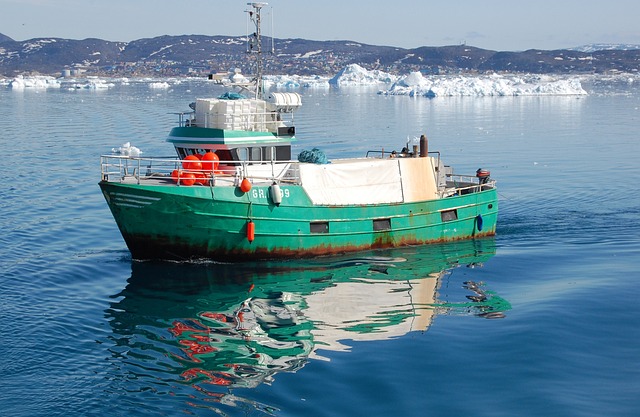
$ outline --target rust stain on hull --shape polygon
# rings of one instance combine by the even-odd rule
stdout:
[[[137,260],[162,260],[189,261],[203,259],[230,262],[242,262],[250,260],[259,260],[306,258],[334,255],[377,249],[381,249],[441,243],[494,236],[496,231],[487,231],[469,236],[454,238],[444,238],[425,241],[420,241],[411,237],[405,237],[401,239],[393,238],[385,234],[379,237],[370,245],[322,245],[302,250],[298,250],[285,247],[278,247],[266,250],[261,248],[253,249],[234,248],[233,250],[219,249],[211,250],[206,247],[178,243],[156,237],[146,236],[125,236],[125,240],[133,258]]]

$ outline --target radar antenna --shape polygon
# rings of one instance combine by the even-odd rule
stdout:
[[[247,53],[251,54],[255,54],[255,72],[254,79],[251,81],[255,83],[255,98],[263,98],[264,93],[263,78],[262,47],[261,20],[261,11],[263,7],[268,5],[268,3],[260,2],[250,2],[246,4],[252,8],[252,10],[247,10],[247,12],[251,21],[255,25],[255,29],[254,33],[248,36],[247,49]]]

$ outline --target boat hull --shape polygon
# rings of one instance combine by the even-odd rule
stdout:
[[[446,198],[415,202],[367,205],[314,205],[300,185],[281,186],[282,203],[275,205],[267,187],[255,187],[245,194],[239,187],[177,186],[162,187],[102,181],[100,186],[125,241],[134,259],[156,259],[179,260],[209,259],[221,261],[244,261],[256,259],[298,258],[351,252],[372,249],[434,243],[495,235],[498,209],[497,192],[495,188]]]

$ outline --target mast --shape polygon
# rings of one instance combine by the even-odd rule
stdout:
[[[248,36],[248,48],[247,52],[250,54],[255,54],[256,64],[254,79],[255,85],[255,98],[263,98],[264,91],[263,82],[262,44],[261,23],[261,9],[269,4],[262,2],[251,2],[246,4],[253,8],[253,10],[247,10],[250,19],[255,26],[255,30],[253,34]]]

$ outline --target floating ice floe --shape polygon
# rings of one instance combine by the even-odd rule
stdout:
[[[431,97],[446,96],[507,96],[552,95],[585,95],[588,93],[583,89],[579,78],[570,76],[532,75],[502,75],[498,74],[471,76],[424,76],[419,72],[413,72],[395,81],[388,90],[380,91],[379,94],[390,95],[402,95]]]
[[[115,84],[102,79],[94,78],[84,80],[83,82],[74,82],[70,84],[69,88],[70,90],[79,89],[85,89],[96,90],[107,89],[114,86]]]
[[[345,67],[333,77],[285,75],[266,76],[264,80],[267,89],[328,88],[332,85],[340,87],[361,86],[383,86],[384,90],[377,91],[383,95],[400,95],[434,97],[451,96],[506,96],[559,95],[584,95],[588,94],[582,86],[582,81],[594,83],[593,77],[569,75],[503,74],[477,75],[433,75],[425,76],[419,72],[413,72],[402,76],[398,76],[377,70],[367,70],[356,63]],[[90,77],[75,79],[59,79],[49,76],[17,76],[12,80],[6,79],[1,83],[15,89],[44,89],[65,87],[70,90],[79,89],[107,89],[118,83],[129,85],[132,81],[126,78],[105,80],[95,77]],[[167,89],[184,81],[177,79],[163,79],[141,78],[133,81],[147,84],[150,89]],[[232,71],[222,80],[222,84],[235,83],[243,83],[249,81],[239,70]],[[615,80],[619,78],[630,84],[638,80],[637,75],[621,74]],[[595,76],[595,80],[600,80],[602,76]]]
[[[114,86],[114,84],[103,79],[96,78],[76,79],[60,79],[50,76],[25,76],[19,75],[9,82],[9,87],[16,89],[40,89],[59,88],[63,87],[70,90],[83,89],[107,89]]]
[[[265,83],[267,88],[287,89],[291,89],[303,87],[306,88],[328,88],[329,86],[328,78],[324,78],[319,76],[314,76],[282,75],[277,76],[268,76],[264,78]]]
[[[136,147],[131,145],[130,142],[126,142],[128,143],[124,143],[121,147],[117,148],[112,148],[112,152],[115,154],[134,157],[140,156],[143,152],[138,148]]]
[[[387,84],[396,81],[397,77],[385,72],[377,70],[367,70],[356,64],[350,64],[329,80],[330,84],[339,86],[356,85],[364,85]]]
[[[156,89],[168,89],[170,86],[171,85],[167,82],[153,82],[149,84],[149,88]]]
[[[23,89],[28,88],[41,89],[56,88],[60,88],[60,82],[56,78],[49,76],[36,76],[26,77],[19,75],[9,82],[9,86],[13,89]]]

